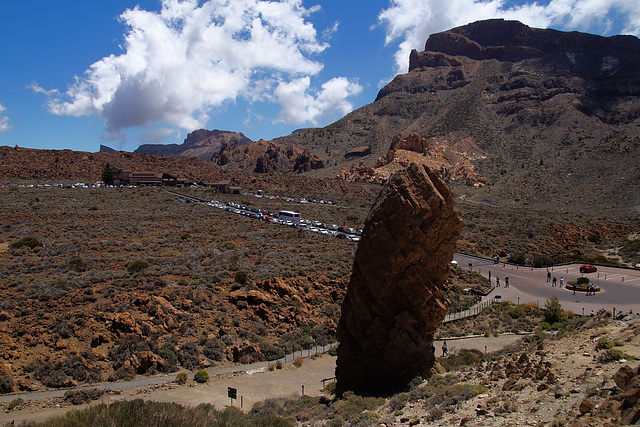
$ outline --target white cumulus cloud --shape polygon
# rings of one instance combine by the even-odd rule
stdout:
[[[3,106],[5,105],[0,104],[0,132],[6,132],[10,131],[13,127],[9,122],[9,118],[6,114],[6,107]]]
[[[620,21],[623,34],[640,35],[640,3],[636,0],[551,0],[546,4],[530,1],[515,5],[503,0],[390,0],[388,8],[381,11],[378,17],[379,22],[384,26],[386,34],[386,44],[398,43],[395,55],[395,72],[407,72],[410,49],[423,50],[426,40],[430,34],[484,19],[499,18],[518,20],[528,25],[543,28],[551,27],[562,30],[595,31],[606,33],[610,31],[616,20]]]
[[[310,123],[316,125],[325,114],[336,115],[345,115],[353,109],[353,105],[347,101],[348,97],[359,94],[362,90],[362,86],[342,77],[334,78],[323,84],[321,90],[315,92],[311,90],[309,77],[302,77],[289,82],[280,82],[273,93],[277,101],[283,107],[279,119],[288,124]]]
[[[240,97],[251,102],[273,98],[274,88],[317,75],[324,65],[315,58],[329,46],[320,40],[315,28],[308,18],[317,8],[305,8],[300,0],[269,1],[265,0],[162,0],[161,11],[147,11],[137,7],[126,11],[119,17],[127,29],[120,55],[113,54],[96,62],[70,85],[65,93],[44,90],[34,83],[31,89],[49,95],[48,108],[53,114],[75,116],[98,115],[105,121],[105,139],[121,139],[127,128],[162,123],[190,130],[204,126],[216,109],[235,102]],[[325,83],[319,97],[305,99],[316,105],[308,106],[309,113],[300,117],[312,123],[326,112],[325,108],[344,107],[347,99],[326,99],[340,95],[351,96],[355,84],[347,84],[348,90],[337,90],[333,81]],[[280,102],[286,111],[290,108],[288,104]]]

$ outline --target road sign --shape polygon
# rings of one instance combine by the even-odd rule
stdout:
[[[236,388],[228,387],[228,397],[232,399],[236,399],[237,397],[237,390]]]

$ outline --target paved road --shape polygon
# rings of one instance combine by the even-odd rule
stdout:
[[[556,295],[564,309],[572,311],[577,314],[589,314],[591,310],[597,311],[604,308],[610,311],[628,311],[640,312],[640,271],[613,267],[599,267],[596,273],[583,274],[579,272],[580,263],[548,269],[558,280],[558,286],[552,287],[546,280],[547,268],[523,268],[508,264],[502,264],[494,265],[492,261],[461,254],[456,254],[454,258],[462,269],[468,269],[471,262],[473,270],[478,271],[486,278],[491,271],[492,283],[499,276],[502,287],[496,288],[489,294],[490,298],[500,294],[502,300],[509,300],[516,303],[536,302],[543,307],[546,300]],[[562,276],[565,284],[582,276],[587,277],[594,283],[601,287],[602,291],[592,296],[587,296],[583,293],[578,293],[559,287],[559,281]],[[504,279],[507,274],[510,279],[510,288],[504,288]]]

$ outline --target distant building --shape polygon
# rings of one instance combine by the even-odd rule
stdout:
[[[209,186],[224,194],[240,194],[242,189],[242,188],[233,182],[233,180],[227,179],[226,180],[222,180],[218,182],[212,183],[206,183],[205,185]]]
[[[114,185],[128,185],[151,186],[177,186],[180,180],[175,176],[167,173],[159,172],[123,170],[113,169],[112,171],[113,181]]]

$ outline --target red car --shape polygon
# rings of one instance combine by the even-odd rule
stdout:
[[[580,273],[590,273],[598,271],[596,270],[598,269],[594,266],[590,264],[583,264],[579,269]]]

